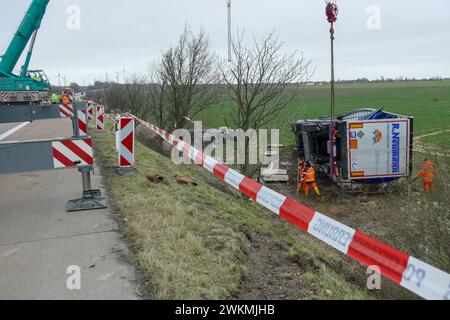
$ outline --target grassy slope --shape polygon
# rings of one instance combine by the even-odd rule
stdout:
[[[415,117],[415,132],[419,133],[448,128],[450,127],[450,81],[436,82],[382,83],[338,85],[337,90],[337,112],[350,111],[357,108],[384,106],[385,110]],[[294,136],[290,131],[290,124],[297,119],[316,117],[329,114],[329,88],[325,86],[310,86],[303,89],[299,98],[288,106],[277,118],[271,128],[281,128],[281,143],[288,145],[295,144]],[[197,118],[203,120],[206,126],[213,127],[219,127],[224,125],[223,119],[228,117],[230,104],[225,103],[224,106],[216,105],[203,112]]]
[[[346,281],[341,274],[347,273],[354,277],[355,273],[364,272],[362,268],[332,249],[313,239],[287,223],[282,222],[260,206],[245,199],[218,190],[208,183],[204,169],[193,166],[176,166],[167,158],[137,143],[136,149],[136,166],[141,174],[122,177],[115,175],[112,169],[117,163],[117,156],[113,150],[113,133],[94,134],[94,143],[97,154],[101,159],[114,211],[118,218],[124,222],[124,232],[134,245],[137,262],[149,283],[149,293],[152,298],[163,299],[214,299],[229,298],[237,293],[239,282],[246,273],[246,258],[251,246],[243,231],[253,234],[264,234],[282,242],[293,261],[300,257],[316,267],[315,272],[304,270],[299,266],[298,286],[306,287],[317,297],[327,299],[366,299],[372,297],[363,288],[365,281],[363,277],[360,287]],[[169,176],[176,175],[192,176],[199,183],[199,187],[181,186],[172,181],[156,185],[147,182],[145,176],[149,171]]]

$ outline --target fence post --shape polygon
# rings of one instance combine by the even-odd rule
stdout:
[[[116,168],[116,172],[121,175],[137,173],[137,169],[134,166],[135,157],[134,154],[134,150],[135,142],[134,144],[135,134],[135,123],[133,117],[122,116],[119,121],[119,167]]]

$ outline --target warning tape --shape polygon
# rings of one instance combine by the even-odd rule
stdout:
[[[377,266],[380,270],[381,274],[407,289],[426,299],[439,300],[450,300],[450,278],[449,274],[411,256],[363,233],[347,226],[323,214],[301,204],[295,200],[272,190],[232,169],[200,151],[166,131],[148,122],[131,115],[137,121],[153,131],[170,144],[191,159],[231,186],[294,225],[361,263],[367,266]]]

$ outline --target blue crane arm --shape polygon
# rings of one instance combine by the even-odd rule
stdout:
[[[27,44],[30,40],[35,32],[39,29],[47,7],[49,0],[33,0],[24,17],[18,29],[17,30],[0,62],[0,73],[11,74],[13,70],[25,49]],[[30,57],[26,57],[29,63]]]

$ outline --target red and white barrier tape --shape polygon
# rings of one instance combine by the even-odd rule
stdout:
[[[140,123],[154,132],[197,164],[201,165],[217,177],[289,222],[366,266],[376,266],[380,268],[381,274],[400,285],[426,299],[441,300],[450,300],[450,278],[449,274],[411,256],[369,236],[359,231],[349,227],[314,210],[301,204],[295,200],[272,190],[219,162],[212,157],[208,156],[164,130],[159,128],[148,122],[132,116]]]

